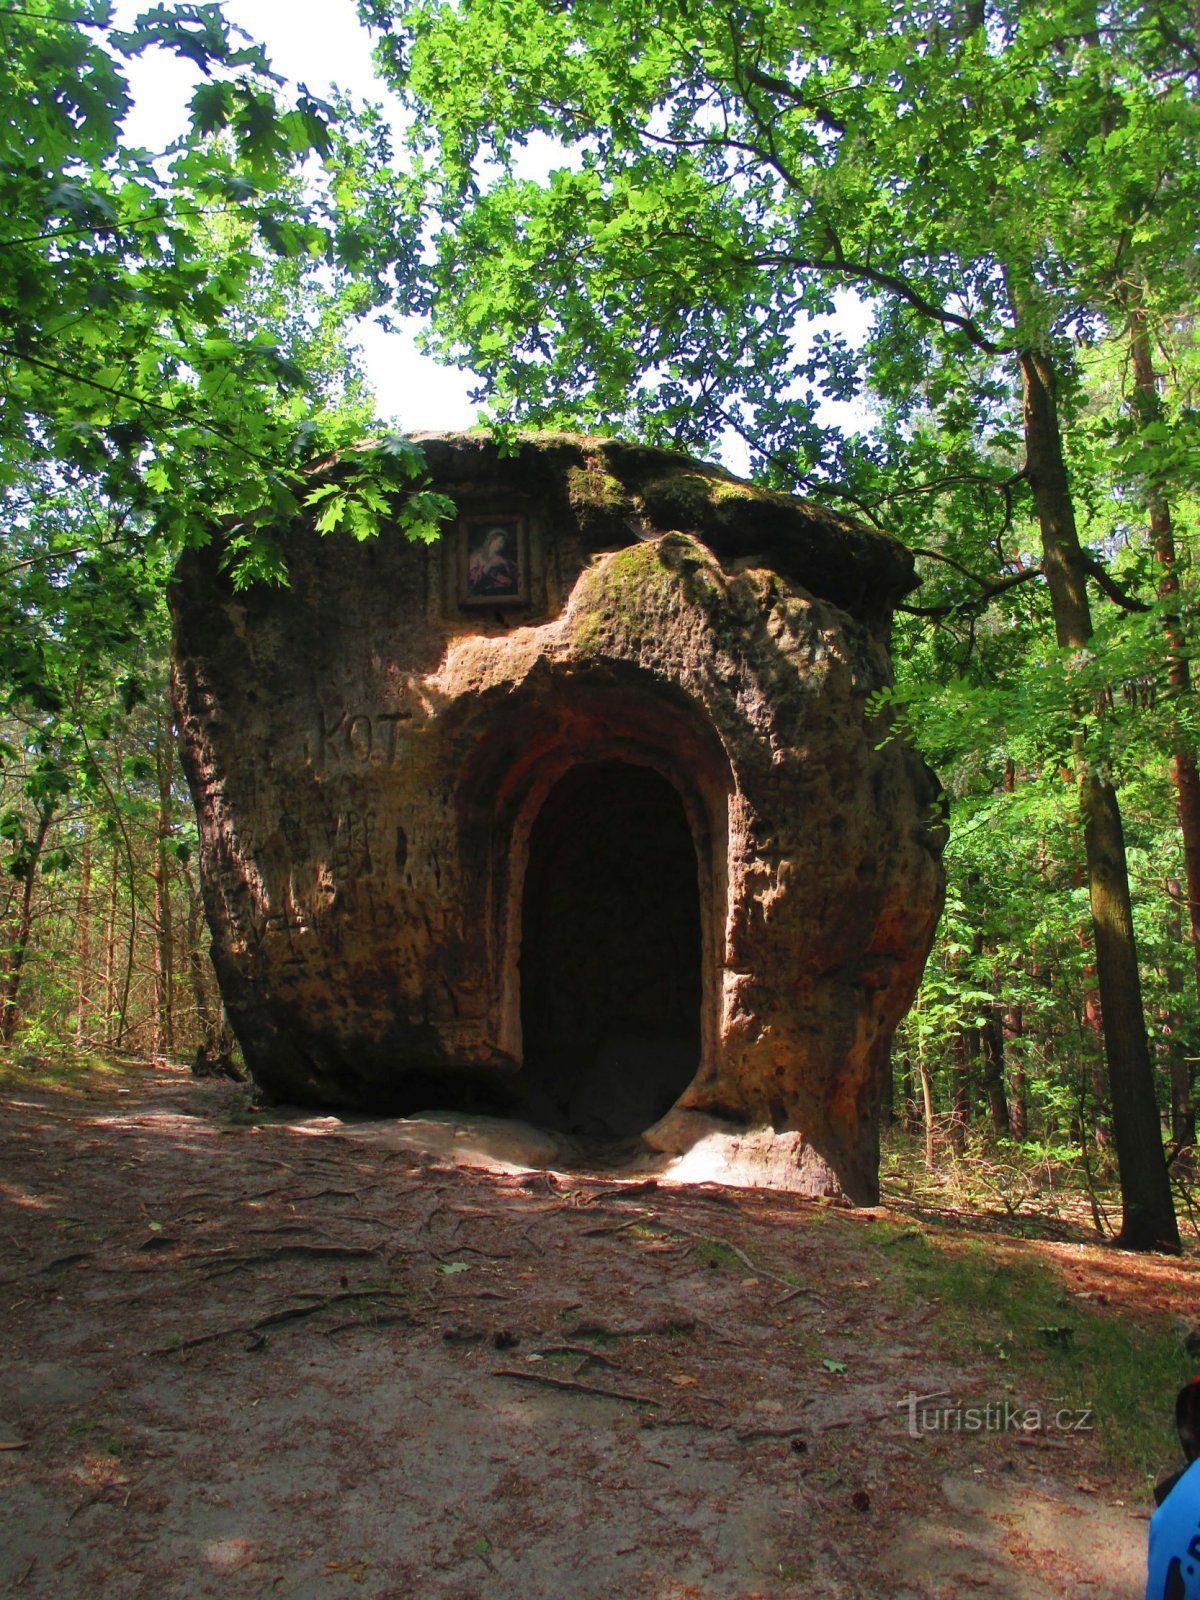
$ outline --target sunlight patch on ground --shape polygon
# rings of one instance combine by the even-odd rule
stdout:
[[[219,1134],[219,1129],[202,1123],[193,1115],[169,1111],[124,1115],[118,1113],[96,1116],[86,1119],[85,1125],[98,1128],[106,1127],[129,1130],[168,1131],[180,1132],[195,1137],[211,1138]]]
[[[44,1197],[33,1194],[10,1183],[0,1181],[0,1195],[14,1205],[24,1208],[49,1211],[61,1204],[61,1196]]]
[[[255,1559],[255,1547],[249,1540],[237,1537],[225,1537],[210,1542],[206,1547],[204,1553],[205,1561],[218,1572],[226,1574],[234,1573]]]

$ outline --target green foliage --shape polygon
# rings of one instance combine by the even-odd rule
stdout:
[[[389,147],[378,119],[283,89],[258,46],[238,44],[216,5],[157,6],[127,31],[114,29],[107,0],[33,0],[4,14],[5,61],[0,80],[0,200],[5,221],[0,246],[0,495],[19,490],[50,463],[56,480],[117,508],[171,552],[206,540],[219,519],[232,527],[232,557],[251,577],[281,572],[274,537],[303,508],[306,463],[356,444],[371,425],[371,411],[343,339],[347,321],[380,301],[410,250],[387,213]],[[194,61],[201,77],[178,140],[163,154],[128,147],[121,130],[130,102],[124,68],[129,58],[159,47]],[[388,521],[428,528],[429,506],[406,511],[407,492],[421,472],[418,456],[381,449],[354,458],[346,503],[329,524],[364,536]]]
[[[1089,29],[1068,3],[1017,14],[991,7],[986,30],[951,7],[875,0],[803,8],[760,0],[737,11],[626,0],[614,6],[363,0],[362,15],[381,31],[380,66],[413,104],[416,172],[424,181],[438,257],[431,277],[439,346],[484,373],[498,413],[537,420],[624,420],[637,431],[708,449],[727,425],[745,433],[757,463],[789,486],[838,477],[855,495],[885,462],[814,423],[820,399],[853,397],[869,380],[902,416],[915,400],[958,415],[964,436],[985,428],[1000,448],[1013,429],[987,413],[990,359],[1023,343],[1089,338],[1114,287],[1113,245],[1124,269],[1148,260],[1174,290],[1187,277],[1196,194],[1196,110],[1189,77],[1195,26],[1184,6],[1112,8]],[[879,311],[866,364],[837,330],[834,293],[852,283]],[[561,143],[554,168],[542,182],[521,175],[526,144],[549,137]]]
[[[1,1032],[16,1026],[20,991],[37,1000],[24,1028],[73,1009],[73,984],[55,986],[35,922],[48,916],[47,936],[66,911],[50,880],[77,867],[85,839],[122,883],[128,923],[123,988],[103,1001],[124,1036],[141,932],[160,916],[165,873],[182,896],[189,845],[178,823],[164,824],[166,622],[163,595],[174,555],[219,533],[234,586],[286,579],[288,528],[315,509],[324,532],[363,539],[395,527],[427,540],[453,508],[426,488],[420,451],[380,432],[346,335],[351,321],[397,293],[413,245],[398,223],[387,135],[378,115],[289,90],[213,4],[158,5],[119,30],[107,0],[34,0],[0,12],[5,51],[0,76],[0,506],[7,532],[0,584],[0,834],[10,890],[0,894]],[[155,49],[170,51],[195,65],[197,86],[166,151],[134,149],[124,137],[130,60]]]

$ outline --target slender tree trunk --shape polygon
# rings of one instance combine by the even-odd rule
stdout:
[[[114,1040],[114,1024],[117,1007],[116,1001],[117,915],[120,869],[118,851],[114,840],[111,862],[108,901],[105,920],[105,945],[103,975],[104,1009],[104,1038],[106,1046],[112,1047]]]
[[[1200,999],[1200,776],[1194,756],[1175,718],[1170,774],[1177,798],[1177,811],[1183,846],[1189,923],[1198,993]],[[1155,556],[1160,570],[1158,593],[1161,600],[1175,603],[1180,591],[1170,501],[1160,478],[1152,474],[1147,485],[1147,507]],[[1161,405],[1144,312],[1136,305],[1129,310],[1130,344],[1137,411],[1144,424],[1161,419]],[[1168,646],[1168,684],[1173,701],[1188,696],[1191,691],[1191,677],[1181,617],[1173,608],[1163,620]]]
[[[11,1044],[20,1016],[18,1002],[24,965],[34,920],[34,895],[38,865],[54,815],[54,806],[39,808],[37,830],[26,862],[13,937],[0,996],[0,1041]]]
[[[1009,1062],[1009,1086],[1007,1106],[1009,1128],[1014,1139],[1023,1140],[1028,1136],[1028,1113],[1026,1097],[1026,1079],[1023,1055],[1024,1045],[1024,1019],[1022,1006],[1018,1004],[1007,1008],[1004,1018],[1004,1033],[1007,1045],[1007,1058]]]
[[[123,967],[119,987],[119,995],[114,994],[116,1022],[114,1049],[124,1049],[129,1021],[130,1002],[139,929],[138,884],[138,870],[128,824],[124,818],[118,815],[118,828],[123,849],[129,921],[123,956]]]
[[[987,1099],[989,1115],[994,1133],[1000,1134],[1008,1132],[1007,1108],[1003,1091],[1003,1042],[998,1005],[992,1008],[992,1014],[978,1026],[965,1030],[967,1062],[978,1065],[980,1085]],[[976,930],[973,939],[973,955],[977,972],[987,944],[982,930]],[[999,974],[993,969],[992,988],[998,990]],[[1010,762],[1006,766],[1005,788],[1010,791],[1009,772]]]
[[[85,831],[80,863],[80,879],[77,906],[77,981],[75,1041],[77,1048],[82,1049],[90,1033],[91,983],[91,898],[92,864],[90,831]]]
[[[1078,926],[1077,939],[1084,958],[1081,970],[1082,988],[1079,1021],[1081,1048],[1086,1058],[1087,1076],[1090,1086],[1093,1116],[1090,1120],[1092,1139],[1097,1151],[1105,1150],[1111,1142],[1106,1116],[1107,1090],[1105,1079],[1106,1054],[1102,1004],[1096,984],[1096,965],[1085,960],[1091,944],[1086,926]],[[1081,1106],[1086,1107],[1086,1100],[1081,1098]]]
[[[1180,1003],[1183,981],[1181,972],[1168,956],[1166,982],[1171,1004],[1164,1020],[1163,1048],[1170,1082],[1171,1125],[1170,1132],[1176,1172],[1191,1177],[1195,1164],[1196,1121],[1191,1078],[1191,1066],[1183,1043],[1185,1019]],[[1183,914],[1182,886],[1172,878],[1166,885],[1172,908],[1168,921],[1168,940],[1173,943],[1182,942]]]
[[[211,1002],[206,981],[202,943],[202,915],[200,898],[189,883],[189,900],[187,966],[201,1040],[200,1054],[207,1059],[217,1034],[216,1009]]]
[[[1075,751],[1108,1070],[1113,1128],[1123,1206],[1122,1226],[1117,1242],[1127,1248],[1179,1250],[1179,1238],[1155,1102],[1154,1081],[1143,1010],[1122,823],[1116,792],[1106,764],[1088,760],[1082,731],[1076,736]],[[1020,354],[1027,467],[1041,533],[1045,569],[1059,647],[1085,650],[1093,632],[1086,583],[1086,562],[1078,540],[1072,500],[1063,459],[1052,362],[1041,351],[1025,350]]]
[[[998,1136],[1007,1136],[1011,1130],[1008,1104],[1004,1090],[1004,1061],[1003,1008],[998,1002],[980,1032],[982,1083],[987,1099],[989,1116],[993,1132]]]
[[[927,1171],[932,1171],[934,1167],[934,1111],[931,1079],[927,1064],[922,1056],[918,1062],[922,1094],[924,1117],[925,1141],[925,1166]]]
[[[113,874],[111,896],[107,975],[111,975],[113,987],[108,1012],[110,1019],[115,1019],[115,1031],[109,1028],[109,1043],[112,1048],[121,1049],[125,1042],[138,927],[137,870],[128,822],[124,814],[120,796],[105,775],[103,765],[97,763],[95,768],[109,801],[112,821],[115,827]],[[126,943],[124,968],[119,1001],[116,994],[115,951],[118,869],[115,849],[119,840],[126,870],[129,901],[129,925]],[[111,752],[114,768],[119,774],[122,764],[122,752],[118,743]]]
[[[900,1113],[901,1126],[906,1134],[913,1135],[918,1131],[919,1123],[917,1112],[917,1075],[910,1056],[906,1053],[901,1060],[901,1075],[899,1087],[901,1108]]]
[[[883,1102],[881,1107],[883,1124],[888,1127],[894,1126],[896,1120],[897,1074],[897,1067],[894,1055],[890,1054],[885,1069]]]
[[[158,797],[157,825],[152,868],[154,939],[154,1033],[153,1054],[156,1059],[168,1059],[174,1051],[174,946],[169,867],[167,849],[173,826],[171,783],[174,752],[172,732],[169,722],[165,729],[160,728],[156,746]]]
[[[1002,1000],[1003,982],[999,966],[993,965],[991,989],[996,998],[992,1006],[989,1020],[981,1031],[982,1084],[987,1098],[989,1116],[993,1132],[998,1138],[1011,1134],[1010,1106],[1005,1093],[1005,1006]],[[1017,770],[1013,759],[1006,757],[1002,784],[1003,792],[1010,795],[1016,791]]]

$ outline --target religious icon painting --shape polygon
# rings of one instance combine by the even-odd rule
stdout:
[[[517,515],[475,516],[462,519],[460,526],[459,600],[461,604],[471,606],[492,606],[527,602],[529,591],[528,557],[523,519]]]

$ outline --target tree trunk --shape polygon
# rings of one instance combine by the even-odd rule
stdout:
[[[1097,968],[1085,959],[1091,943],[1086,925],[1077,927],[1077,938],[1081,952],[1085,955],[1081,970],[1082,984],[1081,1003],[1078,1021],[1081,1051],[1085,1058],[1087,1080],[1090,1086],[1092,1116],[1089,1123],[1095,1148],[1099,1151],[1107,1149],[1111,1141],[1106,1115],[1107,1089],[1104,1070],[1106,1059],[1102,1004],[1096,984]],[[1083,1097],[1080,1102],[1085,1116],[1088,1109],[1087,1098]]]
[[[159,804],[152,870],[154,937],[154,1031],[153,1054],[156,1060],[167,1060],[174,1053],[174,946],[169,867],[167,848],[171,837],[173,824],[171,782],[174,752],[172,729],[168,720],[167,727],[159,730],[155,753]]]
[[[980,1031],[982,1084],[987,1097],[989,1116],[994,1134],[1004,1137],[1010,1133],[1009,1107],[1004,1092],[1004,1063],[1003,1010],[998,1004]]]
[[[77,980],[75,1042],[77,1049],[82,1049],[89,1036],[91,999],[91,948],[90,944],[92,863],[90,833],[85,831],[80,863],[80,879],[77,906]]]
[[[894,1126],[897,1119],[896,1110],[897,1088],[897,1065],[894,1055],[889,1053],[885,1070],[882,1115],[883,1124],[888,1127]]]
[[[11,1044],[20,1016],[18,1003],[23,969],[34,920],[33,901],[38,864],[54,814],[54,805],[39,807],[37,831],[26,861],[12,943],[0,998],[0,1041]]]
[[[925,1141],[925,1166],[927,1171],[932,1171],[934,1167],[934,1113],[931,1077],[923,1055],[918,1062],[924,1113]]]
[[[1193,754],[1176,719],[1172,719],[1173,750],[1170,772],[1177,799],[1177,811],[1183,846],[1189,923],[1198,995],[1200,999],[1200,774]],[[1147,507],[1155,555],[1160,571],[1158,593],[1161,600],[1174,602],[1180,593],[1170,502],[1161,480],[1152,474],[1147,485]],[[1160,421],[1162,411],[1144,312],[1135,305],[1129,311],[1131,361],[1133,368],[1137,411],[1143,424]],[[1168,646],[1168,685],[1173,700],[1189,695],[1191,690],[1190,670],[1181,618],[1173,609],[1163,620]]]
[[[1179,1238],[1155,1101],[1154,1082],[1142,1003],[1122,823],[1116,792],[1106,765],[1088,760],[1081,730],[1074,745],[1089,881],[1089,889],[1123,1215],[1117,1242],[1126,1248],[1179,1250]],[[1058,644],[1063,649],[1085,650],[1092,636],[1085,561],[1076,530],[1073,505],[1063,459],[1052,362],[1039,351],[1025,350],[1020,355],[1028,480],[1033,493]]]
[[[1028,1135],[1028,1113],[1026,1097],[1026,1081],[1023,1054],[1024,1023],[1023,1008],[1020,1004],[1008,1007],[1004,1019],[1004,1033],[1008,1044],[1007,1054],[1009,1062],[1009,1088],[1007,1106],[1009,1127],[1014,1140],[1024,1140]]]
[[[983,1087],[986,1094],[993,1133],[998,1137],[1008,1136],[1012,1131],[1009,1101],[1005,1093],[1005,1028],[1006,1008],[1000,997],[1004,991],[1000,967],[993,966],[991,987],[996,999],[991,1009],[991,1015],[981,1034]],[[1017,782],[1017,767],[1011,757],[1006,757],[1002,782],[1003,793],[1014,794]]]
[[[120,872],[118,851],[114,840],[112,855],[108,902],[105,921],[105,946],[103,976],[104,1006],[104,1038],[106,1046],[111,1047],[114,1042],[114,1022],[117,1010],[116,997],[116,952],[117,930],[116,923]]]
[[[917,1111],[917,1073],[907,1052],[901,1059],[900,1100],[901,1104],[900,1119],[904,1134],[915,1135],[919,1127],[919,1119]]]
[[[1191,1077],[1191,1068],[1184,1045],[1185,1018],[1179,1002],[1183,982],[1181,972],[1168,956],[1166,979],[1171,1004],[1164,1019],[1163,1047],[1170,1083],[1170,1134],[1176,1173],[1191,1177],[1195,1163],[1196,1123]],[[1166,886],[1172,907],[1167,929],[1169,942],[1182,941],[1182,889],[1177,880],[1171,879]]]
[[[124,861],[128,906],[129,925],[125,943],[123,971],[121,978],[119,998],[115,997],[116,1023],[114,1047],[119,1050],[125,1047],[139,928],[138,881],[139,875],[129,825],[118,807],[115,812]]]

